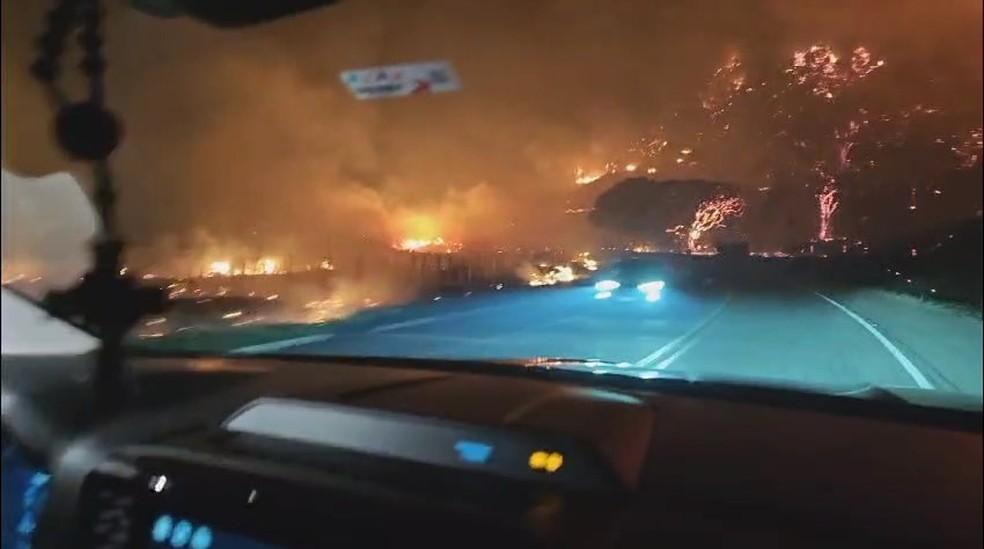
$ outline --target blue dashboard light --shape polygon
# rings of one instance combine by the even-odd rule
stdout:
[[[181,520],[174,526],[169,543],[175,548],[180,548],[186,546],[191,538],[193,531],[193,527],[191,523],[185,520]]]
[[[466,462],[483,464],[487,462],[493,451],[494,447],[491,445],[476,441],[460,440],[454,444],[454,448],[461,460]]]
[[[29,478],[22,497],[23,511],[20,520],[17,524],[17,533],[30,541],[33,537],[36,530],[41,510],[47,497],[50,475],[44,472],[36,471]],[[32,544],[28,543],[25,547],[29,548]]]
[[[173,519],[168,515],[162,515],[157,518],[153,525],[152,532],[152,538],[155,542],[162,543],[166,542],[170,538],[173,527]]]
[[[189,545],[192,549],[207,549],[211,546],[213,537],[211,530],[205,526],[200,526],[195,531],[191,538]]]
[[[50,488],[50,475],[28,460],[21,448],[13,443],[9,444],[5,434],[0,465],[0,476],[2,488],[2,531],[0,531],[0,546],[30,549],[34,543],[40,517],[46,505]]]

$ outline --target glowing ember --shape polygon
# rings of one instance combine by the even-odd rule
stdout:
[[[859,46],[852,52],[851,66],[851,70],[856,78],[863,78],[867,76],[876,69],[885,65],[885,62],[882,58],[873,62],[871,53],[864,46]]]
[[[685,239],[688,250],[693,253],[703,250],[699,245],[699,240],[704,234],[713,229],[725,227],[725,222],[728,218],[739,217],[744,213],[745,202],[739,197],[731,197],[720,196],[701,203],[696,210],[694,218],[689,227],[681,225],[667,230],[667,232],[676,234]]]
[[[742,69],[742,61],[736,52],[730,56],[722,66],[716,69],[712,77],[707,90],[701,97],[701,104],[704,109],[709,112],[712,119],[720,117],[733,105],[734,98],[745,86],[745,76]]]
[[[641,156],[650,159],[656,159],[663,150],[667,146],[669,142],[656,134],[650,134],[649,136],[643,137],[638,139],[628,147],[627,153],[633,157],[637,157]],[[660,128],[658,134],[662,134],[662,128]]]
[[[832,217],[839,205],[838,189],[832,184],[826,184],[817,195],[820,212],[820,226],[818,234],[818,239],[822,241],[829,241],[833,239],[832,228]]]
[[[982,148],[984,145],[984,133],[980,127],[970,131],[967,135],[961,138],[958,143],[951,148],[952,152],[959,158],[961,168],[971,168],[975,166],[981,158]]]
[[[573,282],[581,277],[574,270],[572,264],[562,264],[552,265],[545,263],[537,265],[526,264],[520,267],[517,272],[519,276],[526,280],[527,284],[532,287],[551,286],[558,284]]]
[[[853,52],[848,64],[827,45],[815,43],[808,50],[794,51],[791,66],[784,71],[790,75],[795,84],[809,87],[814,95],[827,99],[833,99],[840,90],[856,81],[867,77],[874,71],[886,64],[884,60],[874,60],[870,52],[863,46],[858,46]]]

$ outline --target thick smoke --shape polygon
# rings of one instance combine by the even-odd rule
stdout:
[[[123,117],[127,137],[111,161],[121,187],[122,227],[134,246],[192,254],[201,241],[261,251],[285,247],[298,256],[343,255],[362,242],[384,246],[420,231],[471,244],[581,244],[594,235],[583,217],[562,215],[576,165],[602,164],[659,121],[689,124],[675,114],[680,105],[696,106],[709,77],[730,51],[742,51],[751,68],[779,67],[793,50],[820,41],[848,51],[860,42],[889,59],[883,92],[895,96],[923,94],[979,126],[981,87],[981,4],[975,0],[936,3],[917,0],[798,2],[783,1],[637,2],[586,0],[467,2],[352,1],[277,22],[235,31],[213,29],[185,19],[155,19],[113,2],[110,6],[107,43],[109,105]],[[33,175],[67,168],[86,178],[85,168],[66,162],[50,143],[50,111],[38,86],[27,77],[34,40],[42,28],[44,2],[17,0],[3,3],[3,165]],[[338,73],[346,69],[444,58],[454,64],[464,84],[459,93],[371,102],[355,101],[339,82]],[[758,188],[762,164],[774,161],[733,139],[685,177],[744,182]],[[758,223],[759,236],[769,240],[783,209],[801,205],[774,203],[777,214]],[[775,187],[803,188],[800,180],[770,182]],[[757,130],[752,119],[741,134],[753,141]]]

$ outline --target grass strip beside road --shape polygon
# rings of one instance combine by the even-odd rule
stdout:
[[[334,329],[351,330],[371,330],[388,331],[406,325],[413,325],[432,322],[438,318],[468,314],[491,309],[482,298],[468,300],[474,308],[447,314],[447,310],[455,310],[462,302],[458,299],[449,299],[438,301],[420,301],[404,305],[362,310],[351,316],[320,323],[293,323],[259,324],[239,327],[199,326],[154,338],[131,338],[130,345],[136,348],[154,352],[182,352],[216,354],[223,354],[242,349],[278,342],[324,335]],[[499,298],[497,294],[489,294],[483,297]]]

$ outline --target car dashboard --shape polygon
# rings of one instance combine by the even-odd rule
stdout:
[[[35,547],[386,547],[649,547],[655,545],[785,544],[800,547],[896,545],[981,546],[981,415],[925,409],[915,415],[896,414],[892,404],[769,391],[704,393],[694,384],[639,383],[618,385],[518,367],[490,368],[460,364],[452,369],[373,361],[135,357],[132,364],[141,393],[130,411],[111,420],[83,420],[92,402],[61,398],[57,418],[25,405],[44,396],[74,394],[55,382],[11,382],[5,357],[5,395],[16,393],[18,406],[5,406],[4,425],[20,440],[48,432],[49,492]]]

